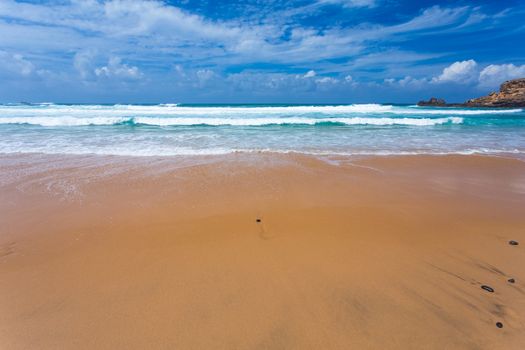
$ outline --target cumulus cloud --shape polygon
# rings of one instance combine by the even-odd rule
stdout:
[[[464,61],[458,61],[443,69],[442,74],[431,79],[431,83],[449,83],[472,84],[477,86],[480,88],[490,88],[494,89],[498,88],[501,83],[507,80],[525,77],[525,65],[517,66],[513,64],[491,64],[481,69],[478,63],[472,59]]]
[[[212,79],[215,75],[216,74],[212,71],[208,69],[201,69],[196,72],[196,74],[197,76],[200,81],[206,81]]]
[[[335,84],[339,83],[339,80],[332,77],[321,77],[323,78],[316,79],[316,82],[320,84]]]
[[[305,74],[270,73],[266,73],[245,71],[245,72],[229,74],[226,78],[227,84],[220,87],[223,89],[230,89],[232,88],[236,91],[249,91],[255,95],[263,96],[276,96],[280,98],[286,98],[286,96],[300,95],[305,96],[314,96],[318,97],[320,93],[325,93],[349,91],[353,91],[357,84],[348,76],[321,76],[317,74],[310,73],[309,78],[305,78]],[[220,81],[215,81],[220,84]]]
[[[253,17],[245,17],[243,2],[238,2],[236,16],[227,11],[217,18],[209,11],[196,11],[194,5],[185,7],[184,3],[155,0],[58,0],[40,1],[0,0],[0,48],[17,54],[0,53],[3,64],[0,71],[27,77],[39,74],[42,66],[65,81],[84,82],[95,91],[95,86],[110,86],[112,81],[131,79],[147,76],[155,86],[198,88],[235,81],[237,87],[244,86],[247,90],[276,88],[309,91],[319,88],[350,89],[363,80],[377,82],[388,76],[397,77],[398,84],[409,87],[430,82],[418,77],[432,74],[428,61],[440,57],[426,45],[424,51],[402,46],[419,38],[454,32],[469,32],[483,24],[505,22],[483,13],[484,8],[473,6],[435,6],[420,9],[416,14],[411,11],[386,21],[378,20],[376,16],[322,21],[318,26],[311,19],[326,9],[324,5],[341,6],[340,12],[357,9],[366,15],[366,9],[378,6],[381,0],[303,0],[290,3],[273,1]],[[469,84],[478,80],[488,83],[498,76],[513,76],[520,66],[488,70],[481,77],[469,79],[479,73],[473,60],[454,63],[430,81],[434,83],[454,83]],[[257,67],[256,73],[233,75],[224,72],[241,72]]]
[[[74,55],[73,62],[74,67],[80,75],[83,80],[90,78],[94,72],[93,71],[93,61],[95,56],[95,52],[91,50],[83,51],[78,52]]]
[[[314,70],[310,70],[306,73],[305,73],[303,77],[306,78],[311,78],[316,76],[316,72]]]
[[[424,78],[417,79],[410,76],[407,76],[397,82],[403,87],[413,87],[418,88],[424,86],[427,82],[428,84],[428,80]]]
[[[180,64],[177,64],[172,67],[171,73],[170,71],[169,75],[171,79],[170,83],[171,85],[181,87],[201,88],[213,86],[218,85],[225,80],[225,77],[219,74],[212,69],[204,68],[190,68],[185,67]]]
[[[504,81],[517,78],[521,78],[525,77],[525,65],[517,66],[513,64],[503,64],[499,65],[491,64],[482,70],[479,75],[479,85],[482,87],[490,87],[492,88],[500,85]]]
[[[111,57],[109,60],[107,65],[95,69],[95,74],[99,77],[103,77],[112,78],[112,77],[128,79],[135,79],[140,78],[142,74],[139,69],[135,66],[129,66],[123,63],[120,57]]]
[[[423,77],[424,78],[415,78],[409,75],[399,79],[391,78],[387,78],[382,81],[384,86],[393,86],[402,88],[413,89],[420,89],[425,87],[429,85],[433,80]]]
[[[220,77],[213,71],[209,69],[198,69],[194,74],[194,78],[191,78],[192,82],[192,85],[198,87],[204,87],[214,83],[214,81]]]
[[[414,78],[409,76],[399,79],[390,78],[384,79],[383,84],[390,85],[396,84],[403,87],[423,87],[431,85],[459,84],[485,89],[489,88],[493,89],[497,89],[501,83],[507,80],[525,77],[525,65],[518,66],[513,64],[491,64],[482,68],[474,59],[455,62],[444,68],[440,75],[430,78],[423,77],[421,78]]]
[[[470,59],[465,61],[458,61],[443,69],[442,74],[432,79],[433,82],[440,83],[448,82],[461,83],[470,83],[476,81],[478,77],[478,64],[474,60]]]
[[[16,53],[11,53],[4,51],[0,51],[0,60],[2,63],[2,67],[1,69],[10,73],[23,76],[30,76],[35,70],[35,66],[29,60],[25,59],[23,55]]]

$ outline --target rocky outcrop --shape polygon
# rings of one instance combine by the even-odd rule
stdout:
[[[416,104],[419,106],[425,106],[444,107],[464,107],[464,104],[460,103],[448,103],[443,99],[433,97],[426,101],[420,101]]]
[[[426,101],[422,100],[417,103],[418,106],[447,106],[446,100],[433,97]]]
[[[468,100],[463,104],[467,107],[525,107],[525,78],[521,78],[504,82],[501,86],[499,92],[493,92],[486,96]]]
[[[525,107],[525,77],[504,82],[500,87],[500,92],[493,92],[486,96],[469,100],[463,103],[454,103],[450,104],[445,102],[443,99],[434,98],[434,97],[427,101],[422,101],[418,102],[418,106],[454,107],[475,107],[510,108]]]

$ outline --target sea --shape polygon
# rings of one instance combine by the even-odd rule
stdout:
[[[525,155],[525,110],[520,108],[506,109],[487,109],[420,107],[412,105],[375,104],[322,105],[201,105],[179,104],[139,105],[68,104],[38,103],[0,104],[0,154],[15,154],[28,153],[82,155],[88,154],[145,157],[152,156],[207,155],[266,152],[353,156],[380,155],[415,155],[476,154],[499,155],[523,159]]]

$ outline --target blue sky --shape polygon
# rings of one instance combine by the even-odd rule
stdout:
[[[356,0],[263,1],[259,0],[211,1],[79,0],[25,1],[0,0],[0,102],[28,101],[32,102],[177,103],[288,103],[413,102],[433,95],[452,101],[461,101],[497,89],[500,82],[525,75],[525,1],[428,1]]]

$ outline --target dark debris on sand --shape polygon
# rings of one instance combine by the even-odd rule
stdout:
[[[486,291],[492,293],[494,292],[494,289],[491,287],[486,285],[482,285],[481,288]]]

